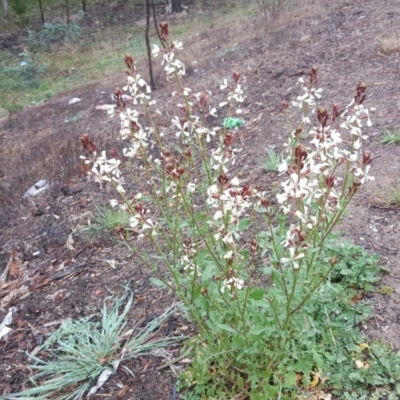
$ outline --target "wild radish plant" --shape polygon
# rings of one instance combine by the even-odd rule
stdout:
[[[172,94],[177,100],[177,111],[171,122],[170,132],[157,125],[158,110],[149,86],[136,70],[132,57],[125,56],[129,83],[124,89],[133,96],[133,104],[124,103],[121,90],[115,91],[116,108],[110,114],[119,116],[121,140],[127,142],[123,152],[99,153],[89,135],[82,136],[81,141],[87,153],[84,163],[91,164],[91,172],[96,182],[113,186],[118,197],[110,201],[113,207],[119,207],[130,214],[130,230],[120,236],[129,247],[154,274],[154,281],[178,295],[188,316],[198,326],[199,334],[186,344],[193,347],[191,367],[182,375],[182,383],[202,398],[249,398],[253,399],[292,398],[289,391],[308,387],[315,374],[325,372],[329,358],[324,346],[337,344],[339,332],[328,329],[330,318],[327,307],[338,301],[348,311],[348,302],[339,296],[339,290],[329,278],[341,261],[341,255],[331,251],[333,231],[361,186],[373,178],[369,175],[372,159],[371,152],[362,150],[363,125],[371,126],[368,109],[364,107],[367,86],[359,82],[352,102],[340,113],[337,103],[329,110],[318,105],[322,90],[316,88],[318,70],[314,67],[307,78],[299,79],[304,92],[290,105],[299,111],[299,123],[285,142],[286,152],[278,168],[282,181],[274,200],[260,184],[244,184],[230,171],[242,144],[237,131],[208,124],[210,114],[222,121],[223,117],[241,115],[244,95],[238,71],[233,73],[231,80],[224,79],[220,89],[228,94],[224,102],[213,105],[211,92],[192,93],[183,80],[185,66],[176,56],[183,50],[182,43],[168,40],[169,26],[165,23],[160,26],[165,49],[154,45],[153,54],[161,57],[167,79],[176,81],[179,89]],[[285,103],[282,110],[289,113],[289,104]]]

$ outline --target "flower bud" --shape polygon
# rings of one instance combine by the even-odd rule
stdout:
[[[334,103],[332,107],[332,121],[335,121],[336,119],[340,114],[340,105],[338,103]]]
[[[312,86],[316,85],[316,84],[318,80],[317,74],[318,72],[318,68],[314,67],[313,66],[309,74],[310,82],[310,83]]]
[[[363,153],[363,164],[364,166],[367,165],[371,164],[372,160],[372,154],[369,150],[365,150]]]
[[[307,235],[306,232],[302,231],[299,231],[297,234],[299,242],[300,243],[301,243],[306,240]]]
[[[226,133],[224,140],[224,144],[226,147],[230,147],[233,144],[234,140],[234,136],[232,134],[228,133],[227,135]]]
[[[164,22],[159,24],[161,25],[160,26],[161,30],[160,34],[162,41],[166,42],[167,39],[169,35],[169,27],[168,23]]]
[[[88,134],[85,134],[80,137],[80,141],[85,150],[89,152],[91,154],[95,152],[97,148],[96,147],[95,143],[91,140]]]
[[[326,108],[320,107],[319,107],[317,111],[317,116],[318,120],[324,129],[326,127],[328,118],[328,112]]]
[[[118,151],[114,148],[115,149],[111,149],[109,152],[110,156],[113,158],[118,159],[119,157]]]
[[[332,188],[334,185],[335,180],[334,176],[327,176],[326,179],[326,185],[328,188]]]
[[[302,129],[303,128],[300,127],[296,128],[296,129],[294,133],[294,136],[297,137],[302,133]]]
[[[367,87],[365,83],[363,82],[359,82],[356,89],[356,93],[354,97],[354,100],[356,104],[361,105],[364,101],[366,97],[366,93]]]
[[[259,247],[256,239],[252,239],[251,242],[251,248],[250,246],[251,251],[253,254],[257,251],[258,247]]]
[[[252,195],[252,189],[250,185],[245,185],[242,189],[241,194],[243,198],[244,198],[248,197]]]
[[[133,76],[136,74],[136,69],[134,65],[133,57],[129,55],[125,55],[124,59],[125,65],[126,65],[128,69],[126,72],[128,75]]]
[[[262,198],[261,201],[260,200],[262,206],[266,208],[268,208],[270,205],[270,200],[267,198]]]
[[[294,152],[295,161],[298,166],[301,166],[303,162],[307,157],[307,152],[303,146],[301,145],[297,145]]]
[[[281,112],[283,112],[288,109],[289,105],[287,101],[285,100],[281,102],[280,111]]]
[[[236,83],[238,82],[240,78],[240,74],[236,71],[233,71],[232,76],[234,80],[235,84]]]
[[[229,181],[229,179],[227,175],[225,174],[220,174],[217,178],[217,180],[220,186],[225,186]]]

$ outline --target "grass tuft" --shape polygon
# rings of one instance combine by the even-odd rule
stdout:
[[[133,304],[133,294],[126,292],[120,299],[112,299],[114,305],[111,309],[107,308],[105,300],[100,320],[95,320],[94,315],[76,321],[66,320],[57,331],[52,334],[39,351],[47,358],[43,359],[32,355],[28,355],[36,364],[28,368],[38,372],[29,379],[33,387],[22,392],[6,396],[6,399],[37,398],[80,399],[84,397],[87,392],[94,393],[96,382],[98,387],[101,380],[105,383],[110,376],[115,373],[120,363],[127,359],[140,357],[155,349],[173,344],[183,338],[169,338],[153,339],[154,331],[168,318],[172,315],[176,307],[172,306],[161,316],[153,320],[144,328],[133,336],[134,329],[126,330],[127,320],[127,315]]]
[[[381,142],[381,143],[386,144],[395,144],[400,143],[400,132],[391,132],[387,130],[383,133],[384,136]]]
[[[400,186],[398,185],[393,185],[386,190],[385,195],[388,204],[390,205],[394,205],[399,206],[400,204]]]
[[[383,36],[381,38],[378,43],[378,47],[379,51],[383,53],[389,55],[398,52],[400,52],[400,31],[398,30],[387,33]]]
[[[274,150],[271,148],[266,148],[267,156],[266,160],[265,160],[263,165],[264,169],[268,172],[274,172],[278,171],[278,168],[281,163],[284,159],[284,155],[283,152],[279,153],[278,153]]]

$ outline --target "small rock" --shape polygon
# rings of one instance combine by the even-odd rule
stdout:
[[[74,97],[76,98],[71,98],[73,99],[69,100],[68,104],[70,105],[74,105],[73,104],[81,102],[81,99]]]

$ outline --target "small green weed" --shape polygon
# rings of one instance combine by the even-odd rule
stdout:
[[[233,53],[239,50],[241,46],[237,44],[235,44],[235,45],[227,47],[226,49],[222,50],[217,54],[217,58],[222,58],[226,56],[231,53]]]
[[[120,363],[127,359],[140,357],[158,348],[176,344],[181,338],[169,338],[153,339],[154,331],[168,318],[174,313],[175,305],[168,309],[164,314],[150,322],[146,327],[133,336],[135,329],[125,330],[127,322],[127,315],[133,305],[133,295],[126,292],[121,298],[114,300],[110,298],[106,299],[102,311],[100,320],[90,316],[77,321],[68,320],[62,323],[61,327],[53,333],[41,348],[40,351],[45,359],[30,355],[28,356],[37,363],[29,368],[38,372],[29,379],[34,386],[22,392],[6,396],[5,399],[37,398],[80,399],[88,392],[92,395],[97,377],[103,377],[103,385],[108,377],[115,373]],[[110,299],[115,305],[109,310],[105,304]],[[131,371],[125,367],[126,371],[132,375]]]
[[[277,153],[274,149],[270,148],[266,148],[267,155],[267,159],[265,161],[263,165],[265,170],[268,172],[274,172],[278,171],[278,167],[282,162],[284,158],[284,156],[283,152],[279,153]]]
[[[387,130],[383,133],[384,136],[381,142],[381,143],[386,144],[395,144],[400,143],[400,132],[391,132]]]
[[[124,234],[124,238],[130,230],[130,215],[125,211],[118,208],[108,208],[102,207],[93,202],[97,211],[93,216],[88,225],[81,227],[76,230],[74,235],[80,240],[85,242],[89,241],[98,240],[102,241],[117,240],[117,235]]]
[[[393,205],[397,206],[400,205],[400,186],[398,185],[392,185],[392,186],[385,190],[384,196],[386,201],[389,205]]]
[[[380,294],[388,296],[391,296],[393,294],[394,290],[394,288],[392,286],[388,285],[381,285],[378,290]]]
[[[108,208],[103,208],[96,206],[98,214],[93,217],[95,223],[100,229],[110,231],[117,230],[121,228],[126,230],[129,226],[130,220],[130,215],[126,212],[120,209]]]

